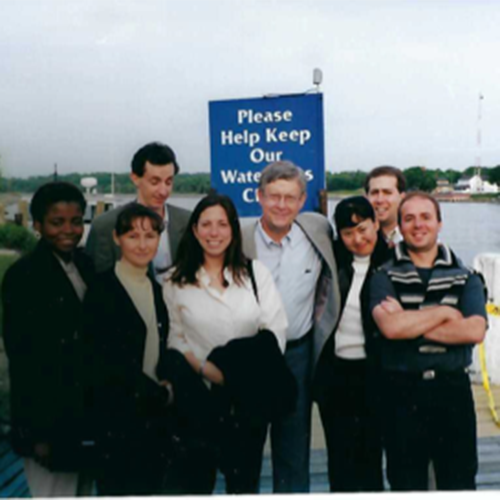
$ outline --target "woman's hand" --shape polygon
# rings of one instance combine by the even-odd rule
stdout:
[[[199,361],[192,352],[186,352],[185,355],[186,359],[189,363],[195,372],[212,383],[219,385],[224,385],[224,377],[222,371],[214,364],[208,360],[203,362]]]
[[[206,361],[204,365],[200,368],[201,370],[200,374],[205,378],[211,382],[218,385],[224,385],[224,376],[222,372],[215,364],[210,361]]]

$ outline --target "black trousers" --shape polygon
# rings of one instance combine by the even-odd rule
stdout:
[[[148,446],[146,440],[134,439],[126,439],[105,451],[101,459],[101,467],[96,476],[97,491],[99,496],[133,496],[156,495],[169,492],[165,485],[166,472],[171,464],[170,451],[170,443],[162,440],[162,436],[158,436],[158,441]]]
[[[368,368],[365,360],[346,360],[335,358],[329,376],[328,396],[319,403],[320,414],[325,434],[328,457],[328,471],[331,492],[358,492],[383,491],[382,453],[380,425],[377,415],[375,398],[377,394],[376,374],[374,370]]]
[[[409,491],[428,490],[428,461],[433,461],[438,490],[474,490],[477,470],[477,450],[475,409],[468,375],[463,370],[458,372],[429,372],[425,374],[408,374],[400,372],[384,372],[382,386],[384,418],[383,426],[387,460],[388,479],[393,491]]]
[[[174,456],[168,482],[171,485],[176,484],[179,490],[172,492],[177,494],[208,495],[212,493],[215,487],[217,471],[221,471],[225,478],[226,484],[226,492],[230,494],[258,494],[263,452],[267,431],[268,424],[257,423],[240,418],[236,415],[227,415],[222,417],[212,435],[196,438],[186,435],[180,436],[182,452]]]

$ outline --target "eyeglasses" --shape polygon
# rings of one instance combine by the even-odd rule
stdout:
[[[265,197],[271,205],[279,205],[283,202],[287,207],[292,207],[299,203],[300,197],[295,196],[291,195],[269,194],[268,196],[266,193]]]

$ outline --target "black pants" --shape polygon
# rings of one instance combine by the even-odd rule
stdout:
[[[249,494],[258,493],[263,451],[267,431],[268,423],[241,414],[233,405],[232,400],[226,388],[212,384],[210,403],[212,407],[211,415],[217,416],[210,419],[210,424],[201,426],[189,421],[179,424],[180,446],[176,447],[181,452],[173,456],[173,468],[176,484],[180,485],[180,494],[211,494],[215,486],[217,470],[222,471],[226,481],[226,492],[232,494]],[[200,415],[199,419],[207,424],[207,415]]]
[[[133,467],[125,467],[120,470],[107,471],[107,473],[97,478],[97,491],[99,496],[141,496],[158,495],[165,493],[164,488],[164,480],[165,468],[157,466],[159,464],[150,464],[149,468],[144,467],[144,464],[132,463]]]
[[[319,403],[320,414],[325,434],[328,457],[328,471],[331,492],[358,492],[383,491],[382,452],[379,421],[377,417],[375,397],[377,393],[376,375],[372,370],[368,369],[364,360],[343,360],[335,357],[329,376],[328,397]]]
[[[101,466],[96,478],[97,491],[99,496],[133,496],[156,495],[169,492],[165,487],[165,478],[166,472],[171,462],[169,451],[170,444],[166,442],[162,443],[160,436],[158,441],[148,446],[146,440],[128,439],[113,446],[113,442],[103,454],[101,461]]]
[[[386,372],[383,376],[383,384],[384,434],[387,457],[387,471],[391,489],[396,491],[427,490],[428,484],[428,461],[433,461],[438,490],[474,490],[477,467],[476,421],[474,404],[468,375],[464,371],[428,373],[426,378],[421,374],[407,374],[399,372]]]
[[[193,439],[189,435],[181,436],[183,451],[174,458],[170,475],[174,476],[168,483],[178,485],[179,489],[177,494],[206,495],[211,494],[215,488],[217,469],[223,473],[226,483],[226,492],[230,494],[255,494],[259,492],[259,484],[263,452],[267,431],[267,424],[249,422],[234,415],[225,415],[212,435],[201,439]]]

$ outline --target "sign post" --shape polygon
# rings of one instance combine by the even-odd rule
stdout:
[[[240,216],[260,216],[260,208],[257,198],[257,188],[261,170],[269,163],[286,160],[291,161],[304,170],[308,179],[307,198],[304,210],[317,212],[320,208],[320,192],[325,186],[323,115],[323,106],[322,93],[219,101],[209,102],[210,139],[211,149],[211,184],[218,192],[230,196],[235,204]]]

